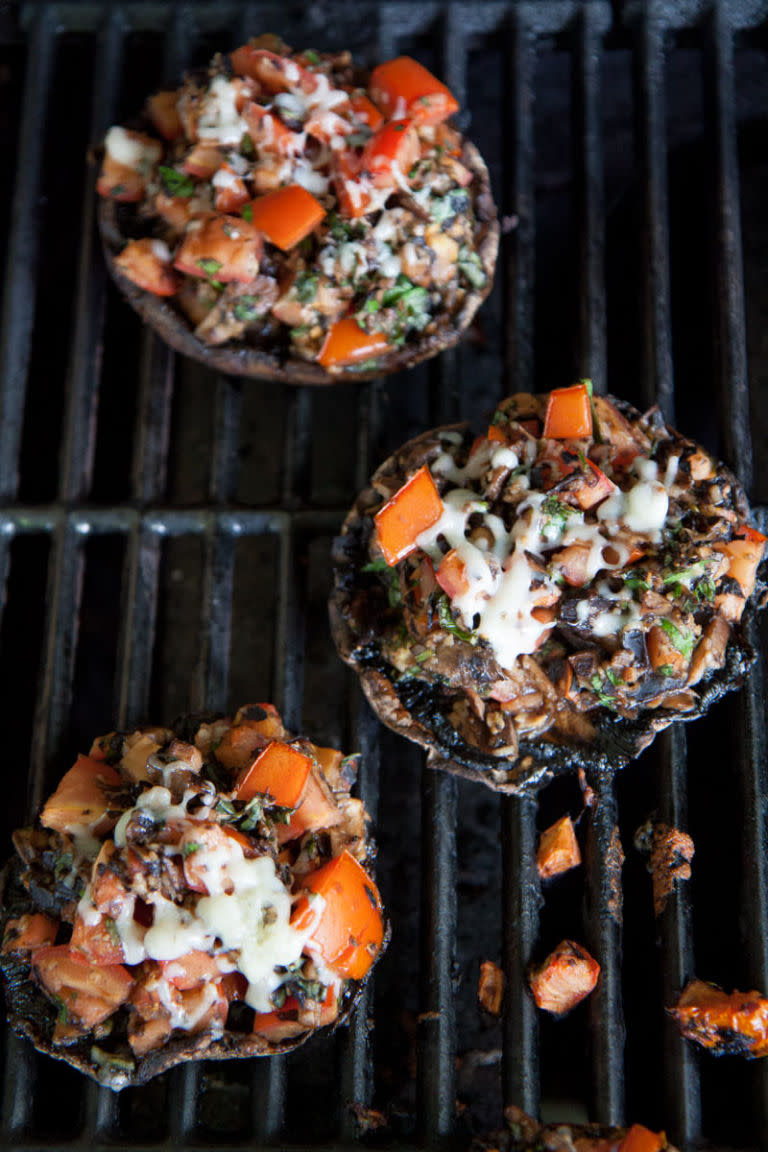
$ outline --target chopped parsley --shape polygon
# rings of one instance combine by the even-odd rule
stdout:
[[[603,680],[600,675],[596,673],[590,678],[590,685],[595,694],[602,705],[615,711],[616,705],[615,696],[608,691],[606,681]]]
[[[423,652],[417,654],[414,658],[417,664],[421,665],[427,661],[434,654],[428,650],[424,650]]]
[[[249,133],[245,133],[242,138],[240,144],[240,150],[243,155],[247,157],[253,157],[255,154],[255,149],[253,140]]]
[[[674,622],[667,618],[660,619],[660,626],[668,636],[672,644],[683,656],[687,661],[691,656],[696,643],[696,638],[694,634],[688,630],[679,628]]]
[[[430,298],[427,289],[413,284],[406,276],[401,273],[392,287],[384,291],[381,301],[383,309],[395,308],[396,314],[396,322],[390,333],[395,344],[404,342],[406,331],[410,329],[423,330],[432,318],[429,308]]]
[[[201,258],[196,261],[197,266],[204,272],[206,276],[211,277],[215,276],[222,267],[222,263],[212,258]]]
[[[477,642],[477,637],[474,633],[463,628],[454,620],[447,596],[441,595],[437,602],[438,615],[440,626],[446,631],[463,641],[475,645]]]
[[[631,590],[643,592],[648,591],[650,587],[649,583],[642,578],[637,572],[631,571],[622,577],[624,585]]]
[[[657,670],[658,674],[664,678],[671,678],[674,674],[674,670],[671,664],[665,664],[660,666]]]
[[[541,510],[547,518],[547,526],[551,525],[561,532],[565,529],[569,517],[574,514],[574,509],[560,501],[556,496],[551,494],[546,497],[541,506]]]
[[[253,209],[251,204],[246,204],[242,209],[241,214],[242,218],[251,224],[253,221]]]
[[[385,559],[378,559],[369,562],[361,568],[361,572],[382,572],[390,569],[390,566]]]
[[[483,267],[479,254],[466,246],[462,246],[459,251],[458,260],[458,271],[472,287],[478,289],[483,288],[487,281],[487,275]]]
[[[186,858],[200,850],[201,845],[197,842],[190,841],[183,845],[183,856]]]
[[[317,294],[319,279],[317,275],[306,273],[298,275],[294,285],[295,294],[300,303],[309,303],[314,300]]]
[[[69,1015],[67,1006],[63,999],[57,995],[53,997],[53,1001],[57,1008],[57,1023],[62,1024],[67,1024],[69,1021]]]
[[[469,211],[469,193],[464,189],[456,189],[443,196],[431,198],[429,204],[430,214],[434,222],[442,225]]]
[[[250,295],[243,295],[237,299],[233,306],[233,310],[235,318],[246,323],[258,318],[258,309],[259,301],[257,297]]]
[[[311,65],[319,65],[321,61],[318,53],[312,49],[308,49],[303,52],[304,57]]]
[[[171,196],[188,198],[195,194],[195,184],[189,176],[172,167],[159,165],[158,172],[165,191]]]

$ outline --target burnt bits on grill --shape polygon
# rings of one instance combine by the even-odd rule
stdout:
[[[665,1152],[676,1152],[663,1133],[656,1133],[639,1124],[626,1128],[592,1124],[552,1123],[543,1125],[517,1107],[509,1106],[504,1110],[505,1128],[473,1141],[472,1152]]]
[[[38,822],[13,836],[18,856],[3,873],[3,945],[0,957],[11,1024],[37,1046],[115,1089],[138,1084],[184,1060],[268,1055],[292,1049],[317,1030],[346,1018],[384,942],[385,928],[378,892],[368,871],[372,854],[362,802],[350,796],[357,759],[290,735],[272,705],[245,706],[235,718],[185,717],[170,729],[152,728],[112,733],[95,741],[88,756],[80,756],[44,806]]]
[[[702,448],[665,424],[656,408],[642,416],[621,401],[592,395],[589,382],[541,396],[514,395],[503,402],[482,434],[475,438],[464,424],[430,431],[407,444],[380,467],[352,509],[335,544],[335,586],[330,610],[339,653],[358,671],[369,700],[384,722],[429,749],[432,762],[509,792],[537,787],[553,773],[584,764],[613,770],[637,755],[668,723],[701,715],[715,699],[738,684],[754,656],[744,636],[744,618],[758,606],[765,538],[750,527],[748,501],[733,475]]]
[[[175,348],[224,372],[324,385],[343,378],[364,380],[414,364],[457,342],[491,287],[498,244],[498,224],[485,165],[475,148],[447,122],[459,106],[447,88],[416,61],[404,56],[380,64],[370,75],[352,67],[350,53],[293,52],[275,36],[261,36],[227,56],[216,55],[208,70],[186,77],[179,90],[155,93],[131,127],[114,126],[107,133],[99,182],[101,234],[110,271],[130,303]]]

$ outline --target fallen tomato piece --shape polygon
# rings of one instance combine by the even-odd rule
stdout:
[[[753,1058],[768,1055],[768,998],[756,991],[727,993],[717,986],[700,980],[693,980],[686,986],[677,1003],[670,1011],[684,1036],[719,1056],[735,1054]]]
[[[573,822],[567,814],[541,833],[537,854],[537,865],[541,878],[546,880],[562,874],[581,864],[581,856]]]
[[[570,1011],[594,990],[600,973],[600,966],[583,947],[572,941],[563,940],[540,966],[532,968],[529,973],[529,982],[537,1007],[561,1017]]]

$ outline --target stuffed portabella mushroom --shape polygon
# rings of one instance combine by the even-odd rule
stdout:
[[[764,585],[759,575],[766,539],[749,525],[748,501],[733,475],[700,447],[665,424],[656,408],[642,417],[623,402],[595,395],[585,382],[541,396],[518,394],[502,402],[484,433],[474,438],[465,425],[438,429],[409,442],[380,468],[351,511],[335,547],[335,588],[330,606],[338,651],[357,671],[370,701],[383,721],[430,750],[431,762],[509,792],[531,788],[577,763],[610,772],[638,754],[663,726],[700,715],[718,696],[739,683],[753,656],[743,632],[744,618],[757,607]]]
[[[418,362],[457,342],[491,287],[498,243],[498,224],[485,165],[475,148],[447,122],[459,107],[449,90],[417,61],[404,56],[381,64],[368,74],[353,67],[349,53],[293,52],[275,36],[261,36],[227,56],[216,56],[207,71],[187,76],[179,89],[150,96],[142,117],[129,128],[114,126],[107,132],[97,189],[101,197],[100,224],[109,270],[132,305],[175,348],[224,372],[325,385],[341,378],[368,379]]]
[[[272,705],[241,708],[235,719],[188,717],[170,729],[147,728],[100,737],[63,778],[35,824],[13,835],[18,857],[4,869],[2,969],[11,1024],[37,1046],[115,1089],[142,1082],[184,1060],[267,1055],[291,1049],[319,1029],[346,1019],[386,937],[378,890],[369,873],[372,854],[362,802],[350,796],[358,759],[290,735]]]

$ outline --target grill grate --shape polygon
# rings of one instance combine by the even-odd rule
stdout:
[[[547,388],[580,373],[641,403],[658,398],[666,415],[725,455],[746,485],[763,481],[768,396],[747,382],[768,378],[755,331],[746,338],[740,191],[760,173],[740,158],[738,128],[768,108],[766,8],[749,0],[687,3],[524,2],[307,4],[128,3],[22,3],[0,13],[0,139],[15,181],[0,178],[0,223],[9,222],[0,348],[0,655],[8,764],[5,833],[40,803],[57,772],[94,732],[202,706],[228,708],[248,697],[273,698],[291,724],[363,753],[361,791],[378,824],[379,878],[393,919],[394,941],[348,1031],[283,1059],[183,1068],[118,1098],[35,1054],[6,1030],[2,1050],[2,1148],[335,1146],[352,1143],[358,1128],[349,1103],[386,1110],[392,1143],[439,1145],[499,1119],[502,1103],[615,1122],[626,1118],[665,1128],[679,1146],[756,1146],[768,1131],[768,1065],[713,1064],[685,1044],[661,1011],[691,974],[768,991],[765,734],[762,669],[755,670],[745,692],[688,731],[667,733],[614,783],[604,780],[587,832],[584,876],[567,878],[543,900],[533,859],[537,829],[574,802],[572,783],[557,782],[538,801],[502,798],[424,769],[421,754],[380,729],[332,651],[325,615],[330,539],[371,468],[403,439],[432,424],[484,412],[510,389]],[[108,284],[95,234],[93,176],[82,160],[85,145],[138,106],[146,90],[265,27],[298,44],[343,47],[371,60],[409,50],[440,71],[466,108],[465,123],[487,157],[503,214],[517,220],[503,241],[496,287],[470,342],[402,378],[314,393],[226,379],[180,361],[139,325]],[[603,979],[588,1005],[560,1024],[540,1019],[525,988],[525,968],[546,945],[569,933],[584,941],[602,965]],[[652,808],[697,840],[694,880],[674,895],[658,924],[652,920],[648,880],[631,851],[631,833]],[[699,187],[707,288],[675,263],[679,242],[671,155],[691,144],[708,177]],[[496,1028],[480,1022],[473,999],[478,962],[502,958],[507,977],[506,1014]],[[709,376],[697,377],[680,292],[694,298],[696,342]],[[624,918],[614,857],[624,843]],[[456,1095],[470,1106],[463,1121],[456,1118]]]

